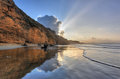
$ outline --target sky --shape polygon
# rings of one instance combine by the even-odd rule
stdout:
[[[37,17],[46,16],[44,15],[54,16],[58,18],[58,20],[62,22],[62,24],[60,28],[60,30],[64,30],[65,32],[64,37],[68,39],[82,41],[107,41],[105,42],[111,41],[120,42],[120,0],[14,0],[18,7],[21,9],[32,18],[36,20],[37,20]]]

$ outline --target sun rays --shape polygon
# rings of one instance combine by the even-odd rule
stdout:
[[[81,19],[83,15],[84,15],[92,9],[97,3],[96,1],[90,3],[86,5],[83,5],[85,6],[81,9],[82,8],[78,9],[80,6],[80,1],[76,1],[75,4],[74,2],[71,8],[69,12],[68,10],[68,14],[64,20],[62,24],[62,28],[61,26],[60,30],[65,30],[70,27],[73,27],[71,26],[76,24],[76,21],[77,23],[79,19],[80,21],[80,17]],[[75,14],[76,10],[78,10],[77,13],[76,12]]]

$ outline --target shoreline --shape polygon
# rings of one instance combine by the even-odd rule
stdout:
[[[85,49],[79,48],[77,49],[83,50],[83,55],[82,56],[87,59],[93,62],[94,62],[104,65],[115,68],[120,69],[120,66],[115,65],[108,63],[104,62],[91,58],[87,56],[87,53]],[[78,48],[74,46],[72,46],[75,48]]]
[[[20,45],[22,44],[14,44],[16,43],[11,44],[13,43],[9,44],[5,43],[0,43],[0,50],[4,50],[13,49],[24,47],[25,47],[27,46]],[[26,44],[28,45],[27,48],[29,46],[39,46],[36,44]]]
[[[25,46],[21,44],[17,44],[13,43],[9,44],[5,43],[0,43],[0,50],[6,50],[19,48],[25,47],[36,46],[40,46],[37,44],[27,44],[27,46]],[[50,45],[48,48],[51,49],[52,49]],[[60,45],[56,45],[54,46],[58,46]],[[63,46],[62,44],[61,46]]]
[[[18,48],[25,47],[19,44],[6,44],[2,43],[2,45],[0,42],[0,50],[5,50]]]

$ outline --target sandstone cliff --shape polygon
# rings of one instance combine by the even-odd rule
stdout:
[[[49,44],[68,44],[69,42],[65,39],[59,36],[55,35],[55,33],[48,29],[43,26],[31,18],[27,15],[21,10],[17,7],[13,1],[14,0],[0,0],[0,43],[15,43],[22,44],[26,42],[27,43],[36,43],[34,44],[41,43],[45,43],[45,41]]]

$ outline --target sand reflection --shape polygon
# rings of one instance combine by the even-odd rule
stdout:
[[[36,67],[41,65],[45,60],[50,58],[54,56],[56,55],[54,54],[58,51],[56,49],[52,50],[45,51],[40,49],[39,47],[28,47],[24,48],[20,48],[7,50],[1,50],[0,53],[0,78],[3,79],[19,79],[25,75],[25,74],[29,72]]]

